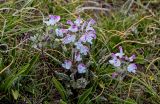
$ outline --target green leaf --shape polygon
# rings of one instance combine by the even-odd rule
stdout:
[[[19,93],[16,89],[15,92],[12,88],[11,92],[12,90],[12,95],[15,100],[17,100],[19,96]]]
[[[86,100],[90,94],[92,90],[92,87],[88,89],[79,97],[78,104],[84,104]]]
[[[37,61],[38,61],[39,55],[35,55],[29,63],[29,67],[28,65],[27,69],[24,74],[27,75],[31,70],[33,66],[33,64],[34,66]]]
[[[54,77],[53,76],[52,81],[55,87],[60,94],[64,102],[65,101],[66,103],[67,99],[67,96],[66,91],[60,82]]]
[[[71,80],[69,76],[63,73],[62,73],[55,71],[56,76],[60,79],[64,80],[69,81]]]
[[[5,82],[0,86],[0,89],[4,89],[5,91],[9,89],[10,89],[10,88],[13,84],[19,77],[21,74],[22,76],[23,71],[24,73],[25,71],[29,65],[28,64],[24,66],[17,72],[19,73],[14,73],[10,75],[10,76],[6,78]]]
[[[136,63],[140,64],[144,64],[145,63],[144,56],[142,55],[138,55],[135,60],[136,62]]]
[[[31,70],[33,66],[37,61],[38,57],[38,55],[35,55],[29,63],[21,67],[18,72],[16,72],[12,73],[9,77],[7,77],[3,84],[0,85],[0,89],[4,89],[5,91],[9,89],[17,79],[22,78],[19,76],[26,75],[31,71]]]

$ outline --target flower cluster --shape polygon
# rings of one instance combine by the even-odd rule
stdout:
[[[111,57],[113,58],[110,60],[109,59],[109,63],[113,65],[113,66],[117,68],[121,68],[122,70],[122,66],[124,68],[125,66],[125,70],[126,68],[128,72],[136,73],[136,71],[137,67],[135,63],[133,63],[133,62],[136,57],[137,56],[133,55],[130,57],[126,56],[124,52],[123,51],[122,47],[120,45],[119,48],[120,52],[118,53],[112,53]]]
[[[53,26],[54,25],[58,22],[60,21],[60,16],[50,15],[49,16],[48,21],[46,20],[42,21],[45,23],[49,26]]]
[[[55,34],[58,39],[61,39],[63,45],[70,46],[72,50],[70,50],[71,54],[72,57],[73,55],[73,58],[69,58],[69,60],[65,60],[63,64],[62,63],[62,67],[68,70],[70,70],[76,65],[78,74],[79,73],[85,73],[87,69],[86,65],[82,62],[83,56],[87,55],[89,52],[89,45],[91,45],[93,39],[96,39],[96,33],[93,27],[92,27],[95,23],[96,22],[92,19],[88,20],[89,21],[84,21],[79,17],[74,21],[69,20],[66,22],[67,26],[66,28],[59,27],[55,29]],[[58,16],[50,15],[48,21],[45,21],[43,22],[47,24],[47,26],[52,26],[56,24],[56,23],[60,21],[60,16]]]
[[[48,45],[48,43],[51,47],[51,45],[50,41],[52,40],[51,37],[53,37],[51,33],[50,35],[50,32],[47,31],[47,33],[45,30],[45,34],[40,34],[42,33],[38,34],[38,33],[33,36],[30,36],[30,41],[32,41],[32,47],[36,49],[37,48],[41,48]],[[51,30],[49,31],[53,31],[53,29],[56,25],[57,27],[57,24],[60,20],[60,16],[49,15],[49,18],[44,18],[46,19],[42,21],[47,25],[47,27]],[[41,29],[40,31],[42,31]]]
[[[92,26],[96,22],[92,19],[91,19],[88,21],[83,22],[81,18],[79,17],[73,22],[70,20],[67,21],[67,24],[70,26],[66,29],[60,29],[60,31],[66,30],[65,31],[65,32],[60,32],[58,33],[57,31],[57,36],[60,36],[61,33],[64,35],[61,35],[63,39],[62,38],[62,43],[66,45],[69,44],[73,46],[73,50],[72,54],[74,55],[74,59],[70,60],[65,60],[65,62],[61,65],[66,69],[72,69],[72,63],[77,64],[77,72],[80,73],[85,73],[87,69],[86,65],[82,62],[82,57],[88,54],[89,53],[89,49],[88,45],[91,44],[92,44],[92,40],[95,39],[96,39],[96,35],[95,31]]]

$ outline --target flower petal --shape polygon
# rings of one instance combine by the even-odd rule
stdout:
[[[87,55],[88,51],[89,53],[89,48],[86,46],[82,45],[80,49],[80,53],[86,55]]]
[[[95,31],[92,26],[91,28],[91,25],[95,24],[95,20],[91,19],[90,19],[86,28],[86,31],[91,31],[89,30],[94,31]]]
[[[70,19],[69,21],[68,19],[67,24],[72,25],[74,25],[72,21]]]
[[[53,15],[49,15],[49,20],[48,21],[44,21],[44,23],[46,23],[49,27],[49,25],[53,25],[57,23],[59,20],[60,22],[60,16]]]
[[[81,61],[82,60],[81,56],[79,52],[75,53],[75,60],[77,61]]]
[[[108,61],[110,62],[109,63],[116,67],[120,67],[121,66],[121,62],[116,56],[113,52],[111,56],[112,56],[112,59]]]
[[[79,17],[73,22],[78,26],[80,26],[81,22],[82,24],[82,19]]]
[[[84,42],[86,42],[86,35],[83,35],[81,36],[79,41]]]
[[[63,37],[63,34],[62,29],[55,29],[56,35],[60,37]]]
[[[68,44],[75,41],[76,37],[75,35],[69,35],[69,34],[63,38],[63,44]]]
[[[78,66],[78,73],[81,73],[79,74],[84,73],[86,72],[86,66],[82,63],[81,62]]]
[[[120,52],[115,54],[117,56],[120,58],[124,58],[123,57],[125,54],[124,55],[123,50],[121,46],[119,46],[119,48]]]
[[[65,60],[63,64],[62,63],[62,67],[66,69],[70,69],[72,65],[72,62],[69,60]]]
[[[133,56],[129,57],[129,61],[132,62],[133,62],[133,60],[137,57],[135,55],[131,55]]]
[[[80,37],[80,41],[85,43],[86,42],[90,43],[91,44],[92,44],[92,40],[96,38],[96,34],[92,31],[88,31],[90,32],[87,32],[83,35]]]
[[[77,32],[78,30],[78,26],[74,25],[72,25],[67,29],[72,32]]]
[[[137,64],[132,63],[130,64],[129,64],[127,68],[128,72],[136,73],[137,66],[135,65]]]
[[[116,67],[120,67],[121,66],[121,62],[118,58],[116,61],[115,59],[113,65]]]
[[[74,46],[75,45],[77,49],[82,49],[80,48],[84,45],[79,41],[77,42],[75,42]]]
[[[82,25],[81,28],[82,32],[83,31],[87,24],[86,20]]]

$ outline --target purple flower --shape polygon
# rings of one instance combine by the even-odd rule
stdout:
[[[121,66],[121,62],[116,56],[113,52],[112,54],[112,60],[109,60],[109,63],[116,67],[120,67]]]
[[[78,30],[78,26],[74,24],[75,25],[72,25],[67,29],[72,32],[77,32]]]
[[[88,31],[90,32],[86,32],[85,34],[81,36],[80,41],[84,42],[88,42],[88,43],[92,44],[92,40],[95,39],[96,39],[96,33],[95,35],[94,31]]]
[[[62,63],[62,67],[69,70],[71,68],[72,64],[73,63],[69,60],[65,60],[63,64]]]
[[[55,29],[56,35],[60,37],[63,37],[63,34],[62,29]]]
[[[67,44],[75,41],[76,36],[75,35],[71,35],[67,34],[68,35],[64,37],[63,40],[63,44]]]
[[[86,28],[86,31],[91,31],[89,30],[94,31],[96,30],[92,29],[94,28],[90,26],[96,23],[95,20],[91,19],[90,19]]]
[[[117,56],[120,58],[123,58],[124,55],[123,50],[121,46],[119,46],[119,48],[120,52],[115,54]]]
[[[128,58],[128,56],[125,56],[125,60],[131,62],[133,62],[136,57],[137,56],[133,55],[132,56]]]
[[[63,34],[68,32],[68,30],[66,29],[55,29],[56,35],[60,37],[63,37]]]
[[[131,55],[133,56],[129,57],[129,61],[132,62],[133,62],[133,60],[137,57],[135,55]]]
[[[79,52],[75,53],[75,60],[77,61],[81,61],[82,60],[81,56]]]
[[[74,45],[76,46],[76,49],[80,49],[83,45],[79,40],[77,43],[76,41]]]
[[[83,45],[80,41],[79,41],[75,43],[76,49],[79,49],[81,54],[87,55],[88,51],[89,53],[89,48],[88,47]]]
[[[79,74],[84,73],[86,72],[86,66],[82,63],[81,62],[78,66],[78,73],[81,73]]]
[[[127,68],[128,72],[136,73],[137,66],[135,65],[137,64],[132,63],[130,64],[129,64]]]
[[[83,31],[87,24],[86,20],[82,25],[81,27],[81,31]]]
[[[89,53],[89,48],[86,46],[82,45],[80,49],[80,53],[86,55],[87,55],[88,51]]]
[[[72,25],[74,25],[72,21],[70,19],[69,21],[68,19],[67,24]]]
[[[72,32],[77,32],[78,30],[78,26],[75,24],[70,20],[68,20],[67,23],[68,24],[71,26],[67,29]]]
[[[81,26],[79,25],[83,22],[81,18],[79,17],[73,22],[77,25],[75,26]]]
[[[48,21],[44,21],[44,24],[45,22],[48,26],[51,25],[53,26],[55,24],[59,21],[60,21],[60,16],[53,15],[49,15],[49,20]]]

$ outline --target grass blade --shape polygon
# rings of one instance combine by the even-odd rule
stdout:
[[[85,101],[90,94],[92,90],[92,87],[88,89],[79,97],[78,104],[84,104],[85,102]]]
[[[16,73],[16,72],[11,75],[8,77],[6,79],[3,84],[0,85],[0,88],[5,90],[5,91],[9,89],[10,89],[10,88],[13,84],[18,78],[22,78],[19,76],[26,75],[31,71],[31,70],[33,66],[37,61],[38,59],[38,55],[35,55],[28,64],[25,65],[21,67],[19,71]]]
[[[53,76],[52,81],[53,83],[56,89],[57,89],[61,96],[64,102],[65,101],[66,103],[67,99],[67,96],[66,91],[60,82],[54,77]]]

